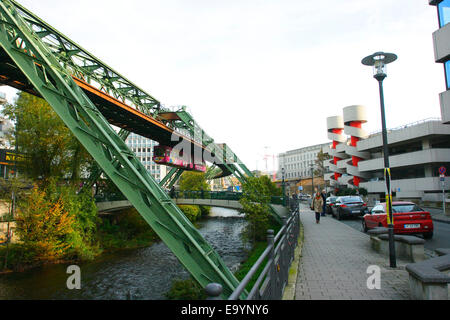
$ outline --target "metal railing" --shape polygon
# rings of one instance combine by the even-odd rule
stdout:
[[[224,200],[230,200],[239,201],[242,197],[242,193],[238,192],[220,191],[176,191],[168,194],[173,198],[180,199],[201,199]],[[123,200],[127,200],[126,197],[121,194],[105,194],[101,193],[94,196],[96,202],[119,201]],[[283,205],[283,197],[279,196],[272,196],[270,203],[277,205]]]
[[[220,191],[176,191],[170,196],[178,199],[201,199],[224,200],[230,200],[239,201],[242,197],[242,192]],[[283,205],[283,197],[277,196],[272,196],[270,203],[274,204]]]
[[[105,194],[101,193],[103,194],[98,194],[94,196],[95,203],[96,202],[101,202],[120,201],[124,201],[128,199],[123,195],[121,194],[109,193]]]
[[[260,267],[264,265],[264,267],[245,299],[248,300],[281,300],[285,288],[288,282],[289,272],[290,265],[294,259],[294,254],[297,244],[300,231],[300,219],[298,207],[294,210],[288,218],[283,217],[283,225],[279,232],[274,237],[274,231],[270,229],[267,232],[267,247],[237,287],[229,297],[228,300],[238,300],[244,293],[246,287],[254,277]],[[220,284],[212,283],[207,285],[205,290],[209,300],[219,300],[222,293],[222,288]]]
[[[410,123],[400,126],[393,128],[388,128],[387,131],[388,133],[411,127],[416,125],[428,122],[432,122],[441,121],[443,120],[440,118],[434,117],[431,117],[424,119]],[[382,131],[380,130],[376,130],[378,131],[371,132],[369,133],[369,137],[371,137],[382,134]]]

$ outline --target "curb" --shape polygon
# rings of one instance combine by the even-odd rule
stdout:
[[[297,247],[294,253],[295,258],[294,259],[289,270],[288,282],[284,290],[283,295],[281,300],[295,300],[295,294],[298,275],[298,268],[300,263],[300,259],[302,251],[302,247],[304,242],[304,230],[302,224],[300,220],[300,232],[298,240]]]
[[[435,221],[439,222],[444,223],[450,224],[450,219],[446,219],[436,218],[432,216],[432,220]]]

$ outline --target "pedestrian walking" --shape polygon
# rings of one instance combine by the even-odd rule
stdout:
[[[323,189],[321,194],[323,201],[322,210],[322,214],[320,215],[325,216],[326,216],[326,191],[324,190]]]
[[[316,219],[316,223],[318,224],[320,223],[320,219],[321,213],[323,209],[323,204],[324,202],[321,194],[316,187],[316,192],[312,200],[313,206],[312,206],[315,213]]]

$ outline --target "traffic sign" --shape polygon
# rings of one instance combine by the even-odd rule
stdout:
[[[439,173],[442,175],[445,175],[446,171],[446,168],[443,166],[442,165],[439,169]]]

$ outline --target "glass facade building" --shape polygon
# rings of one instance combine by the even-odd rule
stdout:
[[[436,7],[439,27],[433,34],[433,46],[436,63],[441,63],[444,69],[445,83],[445,90],[439,94],[442,122],[445,124],[450,124],[450,23],[450,0],[428,0],[429,4]]]
[[[438,14],[439,28],[441,28],[448,24],[450,21],[450,0],[443,0],[441,1],[435,1],[437,9]],[[450,60],[447,60],[447,61],[443,63],[444,67],[445,76],[446,82],[446,89],[450,89]]]
[[[153,151],[153,147],[159,143],[152,140],[138,135],[134,133],[130,133],[126,141],[127,146],[135,153],[137,157],[141,162],[150,174],[154,177],[157,182],[159,182],[163,179],[167,172],[167,166],[159,165],[152,161]]]
[[[437,4],[439,21],[439,26],[440,28],[450,22],[450,0],[443,0]]]

